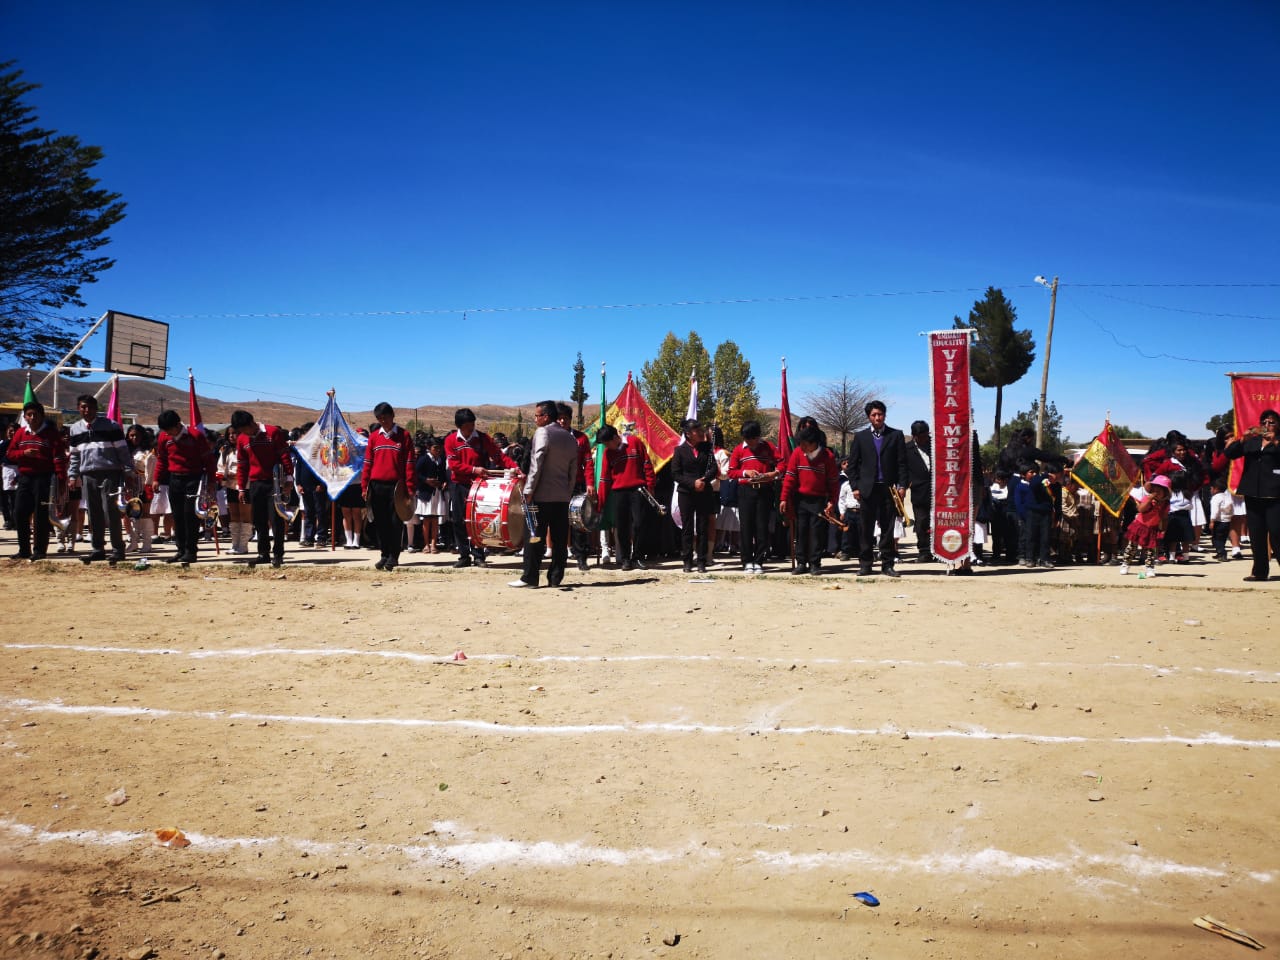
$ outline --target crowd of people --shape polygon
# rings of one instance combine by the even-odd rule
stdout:
[[[600,427],[592,436],[573,428],[567,403],[538,403],[533,437],[510,440],[478,430],[472,410],[458,409],[453,430],[443,437],[405,431],[389,404],[379,404],[368,430],[363,470],[334,501],[294,445],[312,424],[288,431],[237,410],[221,435],[189,428],[174,411],[163,411],[154,431],[138,423],[124,429],[101,414],[94,396],[78,397],[79,420],[59,431],[34,401],[0,441],[4,526],[18,531],[18,560],[45,560],[51,545],[88,563],[152,556],[160,544],[173,544],[166,561],[190,565],[209,544],[254,564],[282,565],[290,540],[301,549],[376,549],[378,570],[395,570],[405,553],[453,553],[456,568],[483,565],[492,549],[517,549],[485,542],[467,528],[467,510],[474,486],[501,474],[529,523],[521,577],[511,587],[539,586],[546,551],[552,553],[546,583],[560,585],[570,556],[582,571],[594,563],[629,571],[678,557],[686,573],[736,567],[750,576],[778,570],[811,577],[848,561],[858,576],[899,576],[898,562],[931,563],[932,442],[928,423],[916,420],[907,434],[886,424],[887,408],[879,400],[866,404],[867,427],[853,435],[847,456],[837,457],[816,420],[800,418],[789,454],[765,438],[760,422],[748,421],[730,448],[718,427],[686,419],[671,462],[656,472],[646,446],[628,425]],[[1071,475],[1067,458],[1035,448],[1033,431],[1018,431],[991,464],[982,464],[974,444],[972,553],[947,571],[963,575],[984,564],[1044,568],[1073,564],[1115,564],[1119,572],[1155,576],[1160,564],[1240,559],[1247,544],[1252,554],[1251,582],[1265,580],[1280,537],[1280,417],[1270,409],[1238,439],[1220,435],[1195,443],[1176,430],[1152,444],[1120,516],[1114,517]],[[1243,460],[1243,473],[1234,493],[1227,486],[1233,460]],[[592,519],[608,517],[604,531]]]

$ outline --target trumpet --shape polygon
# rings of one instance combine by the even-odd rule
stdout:
[[[661,517],[667,515],[667,508],[660,503],[647,488],[648,487],[643,485],[638,488],[639,492],[652,508],[656,510]]]
[[[273,503],[276,514],[282,518],[288,523],[292,523],[302,509],[301,505],[294,507],[289,505],[287,496],[284,492],[284,480],[282,468],[278,463],[273,469]]]
[[[903,523],[904,528],[912,526],[913,522],[912,518],[908,517],[906,512],[904,500],[897,487],[890,485],[889,489],[896,510]]]

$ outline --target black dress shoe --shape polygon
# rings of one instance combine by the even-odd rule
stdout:
[[[374,564],[376,570],[381,570],[385,569],[386,563],[386,559],[381,559]]]
[[[683,563],[683,572],[687,574],[693,572],[693,567],[692,562],[688,561]]]
[[[589,568],[588,561],[585,559],[581,559],[577,561],[578,569],[583,572],[587,572]]]
[[[164,559],[163,563],[170,564],[181,563],[185,562],[185,556],[181,554],[178,554]]]
[[[857,575],[861,577],[870,576],[874,575],[871,567],[860,567],[857,573]]]
[[[701,575],[706,575],[707,569],[705,563],[699,563],[697,566],[697,572]]]
[[[884,575],[893,578],[898,578],[901,576],[893,567],[889,566],[890,567],[884,567],[882,571]]]
[[[1268,576],[1256,576],[1251,574],[1242,578],[1246,582],[1264,582],[1268,580]]]
[[[473,565],[473,561],[468,557],[462,557],[453,563],[454,568],[465,568]]]
[[[807,575],[809,571],[806,565],[798,564],[790,573],[795,576]]]
[[[625,560],[621,565],[621,570],[626,571],[633,571],[636,569],[636,565],[635,561],[629,560]]]
[[[271,567],[277,569],[282,567],[283,563],[283,559],[273,559],[271,562]]]

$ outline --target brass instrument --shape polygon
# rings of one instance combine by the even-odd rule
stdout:
[[[782,471],[775,470],[767,473],[761,473],[749,478],[744,477],[739,482],[753,487],[771,484],[782,476]]]
[[[276,514],[282,518],[288,523],[292,523],[296,518],[298,513],[303,511],[301,505],[293,508],[288,502],[288,497],[284,490],[284,480],[282,467],[278,463],[273,469],[273,503]]]
[[[68,491],[55,472],[50,479],[48,506],[48,518],[51,525],[58,534],[62,535],[67,533],[73,522],[76,508]]]
[[[207,487],[207,477],[202,473],[195,497],[196,514],[206,525],[211,521],[216,524],[219,514],[216,494],[209,494]]]
[[[889,489],[896,510],[903,523],[904,528],[913,526],[913,519],[907,516],[906,510],[903,498],[896,486],[890,485]]]
[[[642,485],[637,489],[642,496],[649,504],[654,509],[658,512],[661,517],[667,515],[667,508],[657,501],[647,487]]]

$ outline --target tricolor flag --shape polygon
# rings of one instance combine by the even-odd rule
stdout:
[[[1073,478],[1092,493],[1112,516],[1119,516],[1129,496],[1131,488],[1141,479],[1141,472],[1108,421],[1100,433],[1084,452],[1071,472]]]
[[[679,435],[650,408],[635,385],[629,371],[626,384],[608,411],[606,421],[622,432],[621,424],[627,421],[634,424],[634,433],[647,447],[650,461],[656,473],[669,461],[679,440]]]
[[[791,418],[789,407],[787,381],[787,373],[785,363],[785,357],[782,357],[781,386],[781,409],[778,427],[778,451],[781,462],[785,462],[794,448]]]
[[[122,426],[122,417],[120,408],[119,387],[119,377],[117,375],[112,377],[112,389],[106,412],[106,418]]]
[[[193,373],[189,367],[189,411],[187,425],[188,429],[194,433],[204,434],[204,428],[195,392]]]
[[[294,446],[301,459],[326,486],[331,499],[336,500],[352,480],[358,478],[362,470],[367,439],[357,434],[350,428],[338,407],[332,389],[328,394],[328,402],[319,419],[305,435],[298,440]]]

